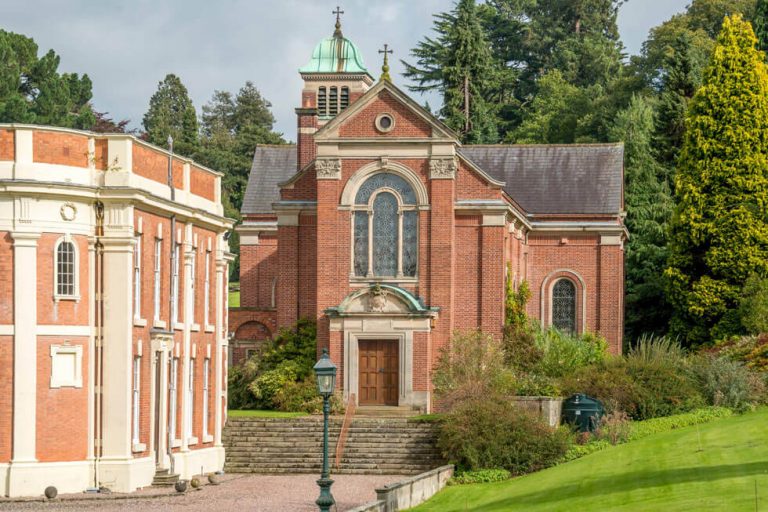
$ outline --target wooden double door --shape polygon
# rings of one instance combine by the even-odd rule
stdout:
[[[398,406],[399,378],[399,355],[398,342],[394,340],[359,340],[358,344],[359,350],[359,405],[379,405]]]

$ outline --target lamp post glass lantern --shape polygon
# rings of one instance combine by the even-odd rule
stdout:
[[[316,501],[321,512],[329,512],[331,506],[336,503],[331,493],[330,488],[333,482],[329,477],[328,448],[328,424],[330,409],[329,399],[333,393],[337,368],[330,359],[327,349],[323,349],[321,357],[315,365],[314,368],[317,380],[318,392],[323,398],[324,429],[323,434],[323,464],[321,478],[316,482],[320,488],[320,495]]]

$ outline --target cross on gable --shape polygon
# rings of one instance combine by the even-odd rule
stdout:
[[[393,50],[389,49],[388,44],[385,43],[383,50],[378,50],[378,53],[383,54],[384,56],[382,68],[382,72],[381,79],[386,80],[391,82],[391,78],[389,74],[388,55],[393,53]]]

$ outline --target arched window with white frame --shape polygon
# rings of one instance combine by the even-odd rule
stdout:
[[[54,250],[54,294],[57,299],[77,299],[79,290],[78,283],[78,255],[76,246],[69,236],[65,236],[57,241]]]
[[[576,333],[577,326],[576,313],[576,286],[572,280],[565,278],[561,278],[556,281],[552,288],[551,301],[552,325],[556,328],[564,332],[572,334]]]
[[[355,197],[353,209],[353,273],[355,277],[380,278],[407,278],[416,276],[418,263],[418,215],[417,198],[412,186],[402,177],[393,173],[381,172],[367,178],[358,189]]]

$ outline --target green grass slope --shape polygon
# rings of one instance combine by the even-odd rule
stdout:
[[[505,482],[449,487],[414,511],[455,511],[622,511],[768,511],[768,409],[763,408],[755,412],[656,435],[631,443],[610,448],[571,462]]]

